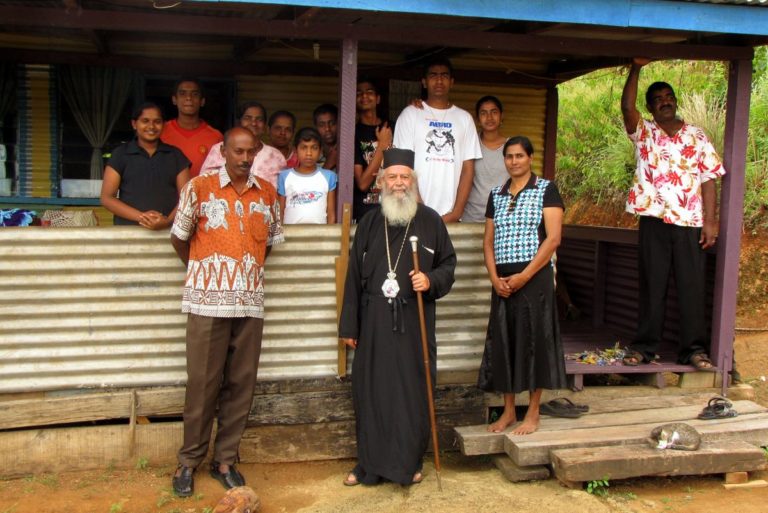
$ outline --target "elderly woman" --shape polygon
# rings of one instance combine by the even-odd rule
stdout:
[[[168,228],[174,221],[179,191],[190,179],[190,162],[177,147],[165,144],[160,140],[164,119],[160,107],[153,103],[147,102],[138,106],[133,114],[131,123],[136,135],[135,139],[115,149],[105,168],[100,199],[103,206],[114,214],[114,225],[137,225],[153,230]]]
[[[238,112],[239,126],[248,129],[256,137],[257,149],[251,168],[251,174],[267,181],[277,188],[277,179],[280,171],[286,167],[286,161],[281,152],[271,146],[264,144],[261,139],[265,131],[266,121],[266,108],[258,102],[246,102],[239,107]],[[211,148],[201,168],[201,174],[217,173],[224,164],[225,160],[221,151],[221,142]]]
[[[530,392],[529,406],[523,422],[513,428],[512,433],[522,435],[537,431],[539,424],[539,408],[542,390],[564,388],[566,384],[564,361],[557,318],[553,270],[551,259],[560,242],[564,206],[554,182],[537,177],[532,171],[533,146],[527,137],[517,136],[509,139],[503,146],[504,161],[509,177],[505,184],[492,189],[487,202],[484,247],[485,264],[493,287],[488,339],[477,385],[486,390],[500,392],[504,394],[504,412],[498,420],[487,427],[489,431],[500,432],[517,422],[515,411],[515,394],[526,390]]]

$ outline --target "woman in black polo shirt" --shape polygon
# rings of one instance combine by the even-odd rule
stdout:
[[[512,428],[512,433],[522,435],[537,431],[539,424],[539,407],[542,389],[566,388],[566,377],[556,309],[552,256],[560,241],[564,206],[555,184],[532,173],[533,147],[528,137],[518,136],[509,139],[503,146],[504,163],[510,178],[503,185],[492,188],[487,202],[484,244],[485,263],[493,288],[488,340],[482,362],[478,384],[482,389],[504,393],[504,411],[500,418],[488,427],[488,431],[501,432],[517,421],[515,411],[515,394],[527,390],[530,394],[529,407],[522,423]]]
[[[114,215],[114,225],[139,225],[152,230],[160,230],[170,226],[174,218],[180,190],[190,180],[189,169],[191,164],[178,148],[166,144],[160,141],[164,120],[161,109],[154,103],[147,102],[140,105],[134,112],[131,122],[136,134],[135,139],[115,149],[105,168],[100,200],[102,205]]]

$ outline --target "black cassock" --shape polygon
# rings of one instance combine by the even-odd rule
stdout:
[[[413,268],[412,248],[408,239],[415,234],[419,238],[418,249],[420,270],[430,279],[430,290],[423,293],[432,379],[434,385],[436,377],[435,300],[448,293],[454,281],[455,252],[442,219],[434,210],[420,204],[409,228],[389,225],[388,230],[391,260],[393,267],[403,245],[402,253],[395,272],[400,289],[397,298],[390,302],[380,289],[387,278],[388,268],[383,213],[377,209],[365,215],[358,225],[351,250],[339,330],[339,337],[358,339],[352,369],[352,387],[356,421],[358,463],[355,472],[360,482],[372,484],[384,479],[403,484],[410,484],[415,473],[421,469],[422,459],[428,445],[430,429],[417,301],[409,275]]]

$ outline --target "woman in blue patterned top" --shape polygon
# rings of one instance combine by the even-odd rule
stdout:
[[[511,431],[515,434],[528,434],[537,430],[539,425],[539,408],[542,390],[564,388],[566,384],[564,361],[557,317],[552,257],[560,242],[564,205],[555,184],[534,174],[531,170],[533,147],[528,137],[519,136],[508,139],[503,148],[504,161],[510,178],[504,185],[492,188],[487,202],[484,242],[485,263],[493,288],[488,337],[478,382],[481,389],[504,393],[504,412],[498,420],[487,427],[490,432],[501,432],[517,422],[515,411],[515,394],[527,390],[530,394],[529,406],[523,421]]]

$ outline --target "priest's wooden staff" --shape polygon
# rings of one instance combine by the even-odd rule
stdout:
[[[422,347],[426,381],[427,394],[428,402],[435,468],[439,490],[442,491],[440,475],[440,464],[436,420],[435,409],[429,359],[428,344],[423,300],[422,294],[419,290],[417,293],[417,299],[420,327]],[[413,258],[414,274],[419,273],[418,240],[418,236],[411,236],[409,239],[411,244]]]

